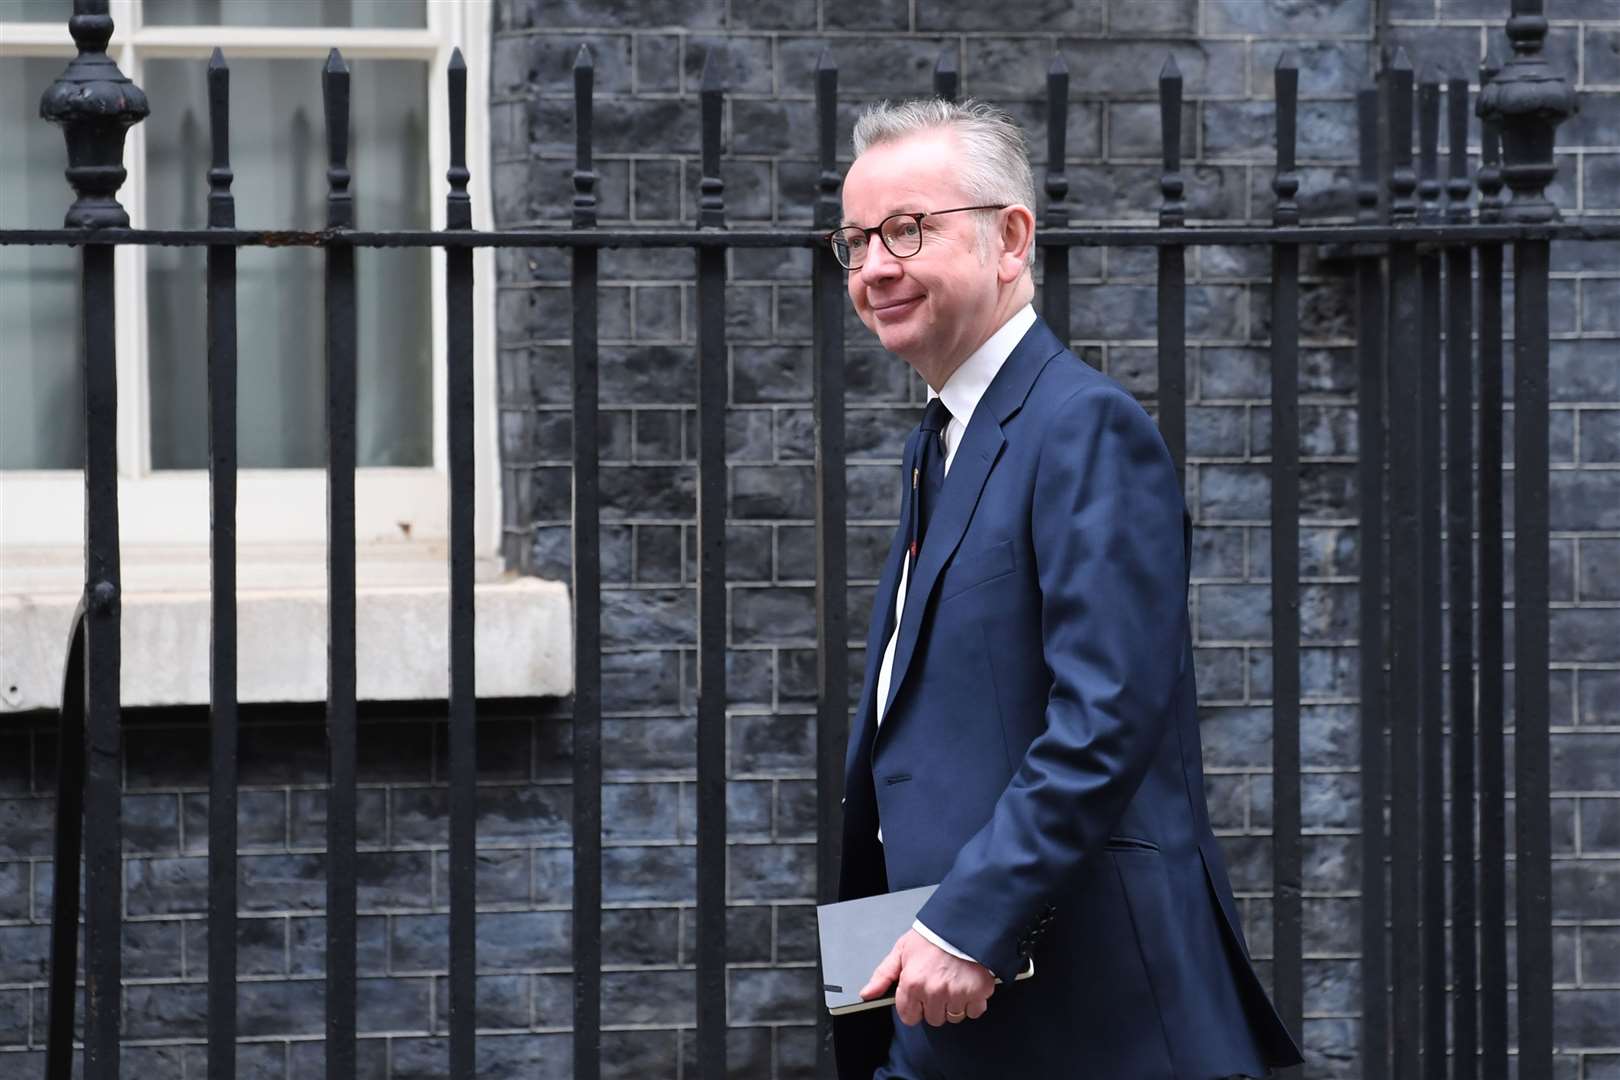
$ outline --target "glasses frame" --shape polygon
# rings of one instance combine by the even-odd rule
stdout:
[[[1010,204],[984,204],[923,212],[902,212],[889,215],[874,226],[845,225],[824,234],[824,239],[832,250],[835,258],[846,270],[857,270],[864,266],[865,256],[852,266],[840,256],[835,237],[855,229],[863,233],[869,248],[871,235],[875,232],[889,254],[897,259],[912,258],[922,250],[922,236],[919,229],[917,250],[903,255],[895,251],[884,233],[884,229],[892,220],[910,218],[920,226],[924,218],[962,212],[1006,209]]]

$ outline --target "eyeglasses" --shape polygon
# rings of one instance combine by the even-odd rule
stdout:
[[[910,258],[921,250],[923,235],[921,224],[926,217],[971,211],[1004,209],[1008,204],[989,204],[926,212],[898,213],[889,216],[873,227],[845,226],[827,233],[826,238],[840,264],[846,269],[857,270],[864,264],[871,234],[877,233],[887,250],[896,258]]]

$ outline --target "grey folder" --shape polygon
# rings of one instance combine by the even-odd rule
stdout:
[[[835,1016],[894,1004],[894,996],[863,1000],[858,995],[875,969],[905,932],[911,929],[917,913],[938,886],[932,885],[820,906],[817,911],[825,999],[829,1012]],[[1017,978],[1022,980],[1033,975],[1033,961]]]

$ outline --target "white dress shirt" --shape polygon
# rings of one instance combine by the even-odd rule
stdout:
[[[1034,323],[1036,317],[1032,305],[1027,304],[1016,312],[972,354],[960,366],[937,393],[930,389],[928,397],[941,397],[950,416],[941,434],[945,447],[944,470],[947,476],[964,432],[985,392],[1013,350]],[[911,558],[902,560],[902,569],[895,602],[896,625],[887,643],[879,671],[875,705],[878,725],[882,723],[889,700],[893,662],[906,595]],[[961,959],[977,962],[936,935],[918,920],[912,926],[922,936],[943,950]],[[877,834],[882,841],[881,825]]]

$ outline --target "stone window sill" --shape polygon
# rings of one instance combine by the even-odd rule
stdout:
[[[358,553],[357,696],[366,701],[444,700],[448,693],[448,573],[443,543],[372,545]],[[209,558],[205,548],[127,548],[123,555],[121,703],[129,708],[205,704],[209,701],[210,641]],[[324,549],[279,546],[238,552],[238,700],[245,703],[325,701],[327,618]],[[475,569],[476,687],[479,698],[561,696],[572,690],[571,610],[563,583],[502,573],[497,562],[488,559]],[[59,709],[69,630],[82,587],[82,552],[15,548],[0,551],[0,714]]]

